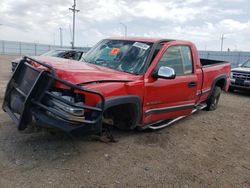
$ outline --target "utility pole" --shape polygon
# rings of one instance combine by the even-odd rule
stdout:
[[[225,39],[224,34],[222,34],[221,41],[221,51],[223,51],[223,47],[224,39]]]
[[[62,32],[62,28],[61,27],[59,28],[60,32],[60,46],[62,49],[63,43],[63,39]]]
[[[55,39],[55,31],[53,34],[53,42],[54,48],[56,44]]]
[[[120,22],[120,23],[124,28],[124,35],[126,38],[127,34],[127,25],[123,24],[125,23]]]
[[[72,48],[74,48],[75,38],[75,13],[81,11],[77,9],[76,8],[76,0],[74,0],[74,4],[71,6],[73,7],[68,9],[73,12],[73,35],[71,45],[72,43]]]

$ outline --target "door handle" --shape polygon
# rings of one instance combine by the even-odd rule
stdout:
[[[196,87],[197,86],[197,82],[193,81],[188,83],[188,88]]]

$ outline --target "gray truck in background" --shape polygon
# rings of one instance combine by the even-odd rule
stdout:
[[[239,90],[249,90],[250,92],[250,59],[238,67],[231,70],[230,81],[230,85],[229,89],[230,91]]]

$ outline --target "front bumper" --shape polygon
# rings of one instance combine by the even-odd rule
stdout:
[[[230,88],[241,89],[246,90],[250,90],[250,80],[245,80],[230,78]]]
[[[98,133],[102,131],[101,123],[104,106],[104,98],[102,94],[96,91],[86,89],[73,84],[57,77],[55,70],[51,66],[26,56],[17,66],[7,86],[3,104],[3,110],[7,112],[12,119],[16,123],[18,130],[24,130],[33,119],[41,126],[57,128],[67,132],[71,132],[84,129],[88,132]],[[71,94],[75,93],[87,95],[89,94],[99,99],[98,106],[91,106],[85,105],[82,101],[81,105],[75,103],[53,93],[53,88],[56,82],[69,90]],[[56,100],[60,105],[50,103]],[[38,64],[42,69],[36,68]],[[85,114],[78,113],[79,111]]]

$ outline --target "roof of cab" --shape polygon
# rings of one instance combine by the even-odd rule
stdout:
[[[161,41],[175,41],[172,39],[168,39],[156,38],[140,37],[112,37],[107,39],[120,40],[128,40],[132,41],[145,42],[149,42],[153,43]]]

